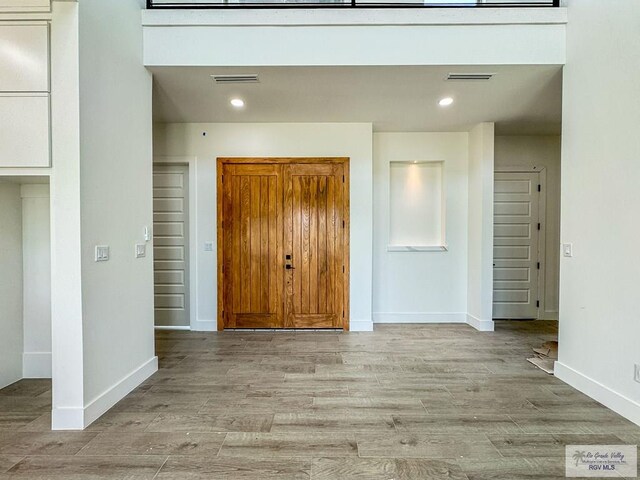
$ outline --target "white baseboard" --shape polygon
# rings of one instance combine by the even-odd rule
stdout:
[[[84,408],[80,407],[61,407],[52,409],[52,430],[82,430],[85,428],[84,419]]]
[[[640,426],[640,404],[618,393],[606,386],[569,367],[558,361],[555,361],[554,373],[556,377],[619,414],[634,423]]]
[[[163,331],[161,330],[176,331],[188,331],[192,330],[190,326],[155,326],[153,329]]]
[[[350,331],[373,331],[373,323],[400,323],[412,324],[445,323],[467,323],[480,331],[494,331],[494,323],[491,319],[482,321],[471,315],[463,313],[373,313],[373,321],[365,320],[350,320]],[[190,327],[191,331],[217,331],[217,321],[213,320],[208,321],[202,320],[198,320],[195,326]],[[173,327],[160,327],[163,329],[184,329],[181,327],[177,328]]]
[[[477,330],[483,332],[493,332],[495,329],[495,324],[493,320],[482,320],[470,314],[467,314],[466,317],[467,318],[466,323],[468,324]]]
[[[191,327],[191,331],[198,331],[213,332],[217,331],[217,320],[197,320]]]
[[[379,313],[373,313],[373,322],[377,324],[381,323],[390,324],[429,324],[452,323],[465,323],[482,332],[493,332],[495,328],[493,320],[481,320],[471,314],[463,313],[434,313],[430,312],[414,313],[398,313],[394,312],[388,313]]]
[[[354,332],[369,332],[373,331],[374,327],[373,322],[369,320],[350,320],[349,331]]]
[[[158,370],[158,357],[154,356],[149,360],[133,371],[90,402],[85,407],[85,412],[84,416],[85,428],[92,423],[138,386]]]
[[[558,321],[559,319],[559,312],[557,311],[545,311],[540,319],[541,320],[553,320]]]
[[[82,408],[54,408],[52,412],[52,426],[53,430],[81,430],[87,427],[105,413],[123,398],[158,370],[158,357],[153,357],[109,388]]]
[[[466,313],[433,313],[429,312],[415,313],[378,312],[373,314],[373,323],[398,324],[419,324],[442,323],[466,323]]]
[[[23,355],[23,377],[29,379],[52,378],[52,356],[51,352],[25,352]]]

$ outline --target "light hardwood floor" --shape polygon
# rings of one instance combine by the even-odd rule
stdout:
[[[161,370],[84,432],[50,432],[50,381],[22,381],[0,391],[0,479],[208,479],[312,480],[564,479],[564,446],[568,444],[635,444],[640,442],[640,428],[524,361],[533,347],[556,336],[555,322],[498,322],[496,333],[480,333],[465,325],[425,325],[377,326],[375,333],[299,332],[230,332],[218,333],[158,332],[156,341]]]

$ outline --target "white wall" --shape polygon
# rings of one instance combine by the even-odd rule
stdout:
[[[148,11],[143,14],[145,41],[145,64],[151,66],[214,66],[375,65],[480,65],[565,64],[564,38],[566,15],[565,9],[512,9],[505,11],[479,9],[357,9],[280,11],[276,10],[228,11]],[[226,48],[210,48],[211,45],[224,45]],[[438,44],[438,48],[421,47]]]
[[[21,186],[22,208],[23,275],[23,310],[24,332],[23,378],[51,378],[51,261],[49,185],[26,184]]]
[[[144,227],[152,224],[152,155],[151,76],[142,65],[142,34],[139,16],[144,3],[136,0],[103,1],[88,0],[80,2],[54,1],[52,5],[51,38],[51,65],[52,166],[51,175],[51,297],[53,402],[52,423],[53,429],[83,429],[158,369],[154,354],[152,250],[144,259],[134,259],[135,243],[144,243]],[[111,248],[111,261],[98,264],[93,261],[95,244],[108,244]]]
[[[478,328],[492,328],[491,316],[493,176],[493,124],[484,124],[476,130],[475,177],[471,180],[468,173],[470,147],[467,133],[372,133],[371,124],[157,124],[154,133],[154,161],[164,163],[189,162],[196,200],[190,221],[196,236],[192,265],[196,273],[192,328],[200,330],[216,329],[216,158],[228,156],[349,156],[351,160],[351,329],[370,329],[372,316],[378,322],[468,322],[467,302],[470,297],[479,307],[472,315],[484,321],[472,323]],[[446,202],[446,240],[448,251],[418,252],[388,252],[389,222],[389,162],[394,161],[444,161],[444,186]],[[478,275],[473,284],[467,281],[469,262],[467,252],[470,238],[477,242],[477,263],[472,264]],[[471,238],[468,227],[470,204],[474,209],[482,228]],[[205,242],[214,242],[213,252],[204,251]],[[475,188],[473,201],[468,195],[469,188]],[[483,297],[488,290],[489,300]]]
[[[465,322],[467,309],[467,259],[468,171],[468,133],[375,133],[374,138],[374,233],[373,301],[374,320],[381,323],[396,322]],[[417,252],[387,252],[390,219],[389,204],[389,185],[390,165],[391,161],[444,161],[445,223],[447,251]]]
[[[23,317],[22,312],[23,301],[22,270],[22,219],[20,193],[20,185],[0,183],[0,273],[0,344],[0,389],[22,378]]]
[[[79,140],[80,135],[79,102],[78,3],[54,1],[51,30],[52,94],[52,167],[50,188],[51,200],[51,258],[52,280],[51,290],[52,312],[52,356],[53,398],[52,421],[53,428],[83,428],[84,390],[83,372],[81,255],[80,212],[80,163]]]
[[[481,330],[493,330],[492,312],[493,290],[493,201],[494,179],[494,144],[495,136],[493,123],[482,123],[472,129],[469,135],[469,173],[468,186],[469,190],[468,257],[468,286],[467,309],[469,323]]]
[[[495,142],[495,164],[496,170],[506,167],[536,167],[544,168],[546,173],[546,188],[544,194],[546,201],[546,233],[544,262],[545,266],[545,277],[543,298],[544,309],[541,313],[540,319],[558,320],[560,243],[560,207],[561,159],[561,136],[497,136]]]
[[[142,64],[142,33],[140,18],[143,2],[136,0],[82,0],[79,4],[80,173],[81,223],[84,390],[84,425],[90,423],[157,369],[157,360],[154,356],[153,311],[153,262],[150,242],[146,258],[135,259],[135,243],[144,243],[144,226],[152,226],[152,130],[151,107],[152,79]],[[110,258],[109,262],[95,263],[95,245],[110,245]]]
[[[567,34],[568,59],[564,76],[562,171],[562,243],[573,243],[574,258],[562,258],[560,277],[560,324],[558,377],[640,424],[640,383],[633,382],[634,364],[640,364],[640,327],[638,302],[640,286],[640,257],[638,253],[640,197],[640,136],[638,132],[640,119],[640,3],[632,0],[611,0],[604,2],[569,0],[568,5],[571,20]]]
[[[197,196],[196,212],[191,211],[191,225],[197,225],[197,252],[191,252],[197,271],[197,285],[192,285],[197,291],[196,322],[192,322],[192,328],[214,330],[216,326],[217,293],[216,282],[216,158],[221,157],[320,157],[345,156],[350,157],[351,192],[350,196],[351,220],[351,276],[350,280],[351,298],[351,329],[372,329],[371,317],[372,295],[372,196],[372,124],[160,124],[155,126],[154,156],[158,159],[164,156],[196,156],[196,188],[189,191]],[[204,252],[204,242],[214,242],[213,252]]]

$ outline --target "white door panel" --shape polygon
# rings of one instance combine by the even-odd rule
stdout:
[[[185,308],[185,302],[184,295],[176,294],[168,294],[156,293],[155,298],[156,308],[170,309],[174,310],[175,309],[180,310]]]
[[[531,234],[531,225],[527,223],[528,224],[520,224],[514,223],[512,224],[502,224],[494,226],[494,236],[504,238],[516,239],[520,239],[524,238],[526,239],[530,238]]]
[[[508,282],[510,281],[527,282],[531,281],[530,269],[526,268],[517,268],[503,267],[496,270],[494,274],[494,281]]]
[[[531,259],[531,251],[529,246],[515,246],[494,246],[494,260],[504,260],[509,261],[524,260],[526,261]]]
[[[159,215],[164,215],[177,213],[180,214],[185,211],[185,198],[156,198],[155,195],[156,195],[155,191],[160,191],[159,194],[163,195],[167,194],[165,193],[162,188],[158,188],[154,187],[154,211]],[[181,195],[184,193],[181,191],[176,191],[175,194]]]
[[[0,13],[27,12],[41,12],[50,10],[50,0],[0,0]]]
[[[525,304],[530,302],[530,291],[526,289],[515,290],[500,290],[496,289],[494,292],[494,301],[501,303],[508,303]]]
[[[493,316],[497,319],[514,319],[537,318],[538,312],[539,232],[538,228],[539,218],[539,172],[495,173],[494,206],[494,293]]]
[[[496,182],[495,189],[495,193],[510,193],[531,194],[531,187],[530,183],[526,180],[518,181],[519,180],[515,180],[508,182]]]
[[[168,238],[177,238],[179,239],[185,236],[184,226],[184,222],[159,222],[156,228],[156,234],[163,237]]]
[[[528,218],[531,214],[530,206],[529,202],[522,201],[518,202],[512,201],[510,202],[506,201],[504,202],[496,203],[495,206],[496,209],[494,213],[497,215],[504,216],[514,217],[514,219],[518,217],[522,218],[523,217]],[[510,195],[517,195],[515,194],[501,194],[505,196]]]
[[[44,93],[49,91],[49,31],[47,25],[24,25],[2,24],[0,28],[0,92],[17,92],[28,93],[39,92]]]
[[[188,223],[189,219],[188,204],[188,166],[155,166],[153,175],[154,191],[154,270],[155,292],[155,321],[157,326],[190,326],[189,312],[188,257]]]
[[[165,246],[158,246],[156,245],[154,249],[154,257],[156,261],[161,261],[163,260],[183,264],[185,259],[185,251],[184,246],[173,246],[169,247]],[[175,239],[170,239],[171,241],[175,241]]]
[[[156,283],[166,285],[183,285],[185,282],[185,276],[183,271],[177,271],[179,270],[171,271],[165,270],[155,272],[154,277]]]
[[[0,167],[48,167],[50,163],[50,134],[49,111],[49,98],[45,95],[20,95],[10,96],[0,95],[0,147]]]

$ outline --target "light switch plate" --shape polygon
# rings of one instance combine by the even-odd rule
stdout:
[[[136,258],[142,258],[146,256],[146,245],[144,244],[136,244],[135,249],[135,254]]]
[[[636,382],[640,383],[640,364],[635,364],[634,379]]]
[[[147,242],[151,240],[151,232],[148,226],[145,226],[144,229],[144,240]]]
[[[573,257],[573,245],[570,243],[566,243],[562,245],[563,256],[568,258]]]
[[[204,251],[211,252],[213,251],[213,242],[209,241],[204,243]]]
[[[97,245],[95,248],[95,261],[98,262],[105,262],[109,260],[110,254],[110,250],[109,246],[103,245]]]

